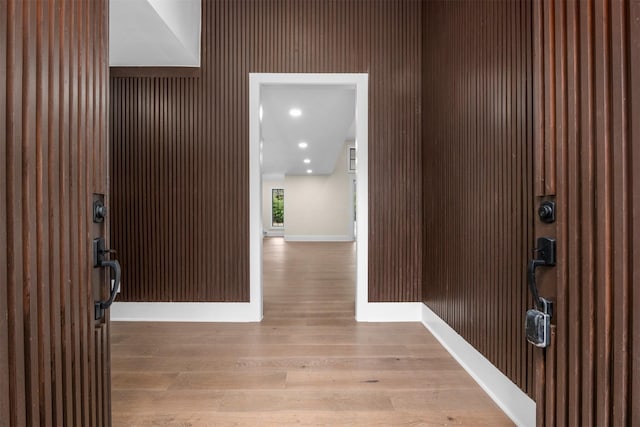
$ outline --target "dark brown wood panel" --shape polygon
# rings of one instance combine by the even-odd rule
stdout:
[[[203,1],[202,59],[199,77],[125,77],[120,69],[111,79],[112,192],[114,217],[113,240],[124,270],[122,301],[249,301],[249,198],[248,77],[251,72],[301,73],[310,72],[369,72],[369,200],[370,222],[369,245],[369,300],[374,301],[420,301],[422,234],[418,232],[422,222],[421,185],[421,2],[416,0],[340,1],[243,1]]]
[[[534,142],[550,161],[536,164],[536,176],[545,176],[544,185],[537,188],[538,201],[551,198],[558,204],[558,221],[550,226],[536,225],[535,235],[556,237],[558,242],[558,266],[539,276],[542,293],[555,301],[553,346],[545,352],[536,351],[540,368],[547,372],[536,388],[539,425],[587,425],[610,426],[633,425],[639,418],[639,346],[637,305],[639,276],[638,247],[640,224],[638,213],[638,173],[640,137],[637,121],[639,106],[640,7],[637,1],[563,1],[537,2],[541,12],[535,15],[534,25],[536,45],[542,46],[535,60],[536,81],[542,84],[536,87],[535,97],[540,100]],[[555,175],[555,187],[547,185],[548,178]]]
[[[423,301],[524,391],[533,395],[532,353],[525,340],[522,324],[529,299],[526,284],[526,264],[531,253],[533,237],[533,126],[532,69],[533,47],[531,34],[532,4],[526,1],[494,1],[490,2],[428,2],[424,5],[423,38],[423,193]]]
[[[100,356],[94,353],[94,328],[101,330],[108,339],[108,323],[94,324],[93,307],[91,240],[90,236],[92,192],[107,194],[107,143],[108,3],[102,0],[70,1],[33,1],[1,0],[0,6],[0,139],[0,345],[0,426],[63,425],[68,426],[109,425],[109,387],[102,389],[104,394],[97,401],[95,378],[108,378],[108,346]],[[107,363],[98,370],[94,361],[106,357]]]
[[[5,170],[7,163],[8,149],[6,128],[7,122],[7,97],[6,76],[0,79],[0,129],[4,129],[0,133],[0,166],[4,169],[0,174],[0,243],[0,259],[8,261],[8,245],[4,244],[8,239],[7,221],[4,219],[8,217],[6,194],[7,190],[7,174]],[[8,323],[9,311],[7,298],[8,268],[7,262],[0,262],[0,319],[0,372],[9,373],[9,327]],[[0,69],[7,70],[7,44],[8,38],[7,27],[8,7],[7,0],[0,0],[0,34]],[[11,403],[10,394],[10,381],[1,381],[0,386],[0,413],[4,419],[10,414]]]
[[[640,62],[640,1],[636,0],[630,3],[628,16],[629,34],[629,113],[630,163],[637,166],[630,168],[631,179],[630,186],[631,221],[632,227],[630,231],[631,235],[630,268],[631,284],[631,307],[636,309],[631,310],[632,317],[630,334],[631,350],[630,397],[630,419],[635,420],[640,419],[640,314],[637,309],[640,305],[640,251],[640,216],[640,167],[636,167],[640,164],[640,120],[634,119],[640,116]]]

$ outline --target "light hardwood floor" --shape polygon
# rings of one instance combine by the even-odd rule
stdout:
[[[355,247],[353,243],[286,243],[277,237],[264,240],[264,320],[260,324],[142,323],[114,322],[112,336],[113,426],[280,426],[297,425],[422,426],[451,425],[492,426],[513,425],[510,421],[420,323],[356,323],[354,319]]]

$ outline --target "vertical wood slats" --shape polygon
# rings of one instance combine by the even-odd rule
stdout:
[[[369,200],[370,222],[369,245],[369,300],[374,301],[416,301],[420,300],[422,234],[416,231],[421,227],[421,73],[420,2],[415,0],[373,1],[203,1],[202,56],[200,77],[124,77],[121,69],[111,80],[111,103],[113,243],[123,267],[122,301],[249,301],[248,231],[249,212],[248,155],[248,73],[253,72],[300,73],[311,72],[369,72]]]
[[[631,1],[628,9],[629,53],[629,111],[628,116],[630,125],[629,130],[630,149],[629,160],[631,165],[640,165],[640,120],[634,119],[640,116],[640,79],[635,77],[640,75],[640,1]],[[640,281],[640,232],[637,227],[640,222],[640,167],[630,167],[631,220],[632,228],[630,232],[631,237],[630,268],[631,283],[636,285],[631,287],[631,301],[632,307],[640,307],[640,290],[637,285]],[[640,419],[640,315],[637,310],[632,310],[630,338],[631,342],[630,402],[630,419],[635,420]]]
[[[92,271],[89,234],[92,192],[106,192],[106,156],[94,155],[93,149],[105,153],[107,105],[105,88],[107,73],[107,1],[29,1],[1,0],[0,6],[0,137],[0,266],[0,426],[40,425],[105,425],[96,416],[97,403],[91,385],[98,374],[93,363],[93,299],[90,277]]]
[[[536,224],[536,235],[551,235],[558,239],[558,266],[541,280],[543,293],[555,300],[555,345],[546,352],[546,370],[552,369],[536,393],[540,407],[538,425],[630,425],[640,416],[640,358],[637,305],[639,301],[637,286],[640,282],[638,240],[640,225],[638,210],[640,177],[638,173],[640,137],[637,121],[640,99],[639,86],[640,76],[640,8],[637,1],[572,1],[558,0],[538,2],[540,9],[554,11],[535,15],[535,42],[543,47],[536,59],[536,81],[544,83],[536,88],[536,97],[542,100],[539,111],[546,117],[555,112],[555,123],[545,122],[534,135],[536,145],[555,159],[545,164],[544,176],[552,172],[556,177],[555,191],[544,190],[536,195],[556,196],[559,218],[553,227]],[[555,44],[544,41],[555,37]]]
[[[531,84],[533,48],[531,36],[532,6],[530,2],[495,1],[491,2],[426,2],[423,13],[423,167],[423,301],[530,396],[533,392],[532,352],[525,342],[522,324],[529,300],[526,284],[526,264],[531,252],[533,229],[532,113],[533,102]]]

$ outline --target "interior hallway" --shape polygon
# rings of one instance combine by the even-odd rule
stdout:
[[[354,243],[286,243],[280,238],[266,238],[264,242],[264,321],[259,324],[220,323],[140,323],[114,322],[112,332],[113,426],[152,426],[248,425],[252,426],[313,425],[458,425],[489,426],[512,425],[510,421],[420,323],[356,323],[354,319],[355,247]]]

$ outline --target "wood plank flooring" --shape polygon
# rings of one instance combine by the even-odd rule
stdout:
[[[260,324],[148,323],[114,322],[112,332],[112,377],[114,426],[277,426],[300,425],[357,426],[440,426],[445,425],[500,426],[513,424],[420,323],[356,323],[354,319],[355,247],[353,243],[286,243],[278,237],[264,240],[264,320]]]

